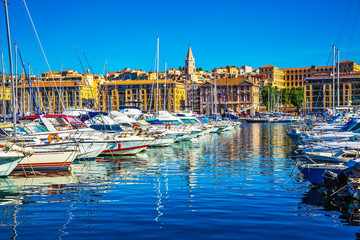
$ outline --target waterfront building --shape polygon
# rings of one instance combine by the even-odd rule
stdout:
[[[148,79],[149,77],[149,73],[145,72],[141,69],[138,69],[130,70],[130,68],[126,68],[123,70],[119,70],[116,72],[108,72],[106,75],[106,79],[107,81],[124,80],[139,80]]]
[[[316,74],[310,77],[306,78],[304,86],[305,92],[305,97],[304,106],[306,112],[317,111],[322,111],[329,108],[332,108],[333,102],[333,78],[331,74],[328,73],[324,74]],[[360,72],[348,72],[344,73],[339,73],[339,96],[338,93],[337,80],[336,82],[334,91],[335,107],[353,108],[360,106]]]
[[[267,65],[259,68],[260,74],[265,74],[267,78],[267,85],[274,86],[281,88],[285,87],[290,89],[294,87],[304,87],[305,78],[310,77],[316,74],[324,74],[332,72],[332,66],[321,66],[317,67],[313,65],[310,67],[286,68],[282,68],[280,69],[271,65]],[[360,66],[356,63],[352,61],[347,60],[339,62],[339,68],[340,72],[356,72],[360,71]],[[337,71],[337,67],[335,65],[335,72]]]
[[[255,114],[258,110],[259,100],[260,94],[258,85],[253,83],[248,80],[244,78],[225,78],[216,80],[217,90],[216,98],[217,106],[217,110],[216,112],[222,114],[228,112],[235,114],[245,112],[249,114]],[[215,109],[214,82],[206,82],[200,85],[200,114],[210,115],[215,114]]]
[[[182,110],[191,110],[195,112],[200,112],[200,89],[201,83],[191,82],[185,84],[186,94],[186,99],[185,104],[186,105],[182,106]]]
[[[60,113],[67,108],[96,108],[96,99],[93,93],[92,86],[79,82],[39,82],[32,84],[31,88],[27,83],[18,86],[18,91],[19,113],[33,113],[39,111],[49,113]]]
[[[264,65],[266,66],[259,67],[259,74],[267,76],[266,77],[265,85],[268,86],[276,87],[281,88],[279,89],[285,88],[285,72],[281,70],[277,67],[270,65]]]
[[[252,67],[248,66],[244,66],[240,67],[232,66],[229,65],[225,67],[215,68],[214,67],[213,72],[216,73],[217,77],[222,78],[237,78],[241,76],[248,76],[253,71]]]
[[[165,110],[172,112],[181,111],[181,106],[185,106],[185,89],[184,84],[170,80],[160,79],[158,81],[158,93],[156,90],[156,80],[149,80],[136,80],[116,81],[106,82],[100,86],[100,93],[99,100],[100,108],[104,111],[119,110],[120,107],[127,106],[136,106],[142,108],[140,109],[146,111]]]
[[[95,108],[98,106],[97,100],[98,96],[98,87],[104,80],[103,76],[89,73],[79,73],[74,70],[67,70],[63,71],[47,72],[41,74],[41,76],[32,76],[27,77],[23,75],[17,79],[18,84],[17,89],[17,95],[20,113],[36,112],[37,110],[49,113],[57,113],[61,112],[66,108],[84,108],[82,107]],[[29,86],[29,80],[31,85]]]

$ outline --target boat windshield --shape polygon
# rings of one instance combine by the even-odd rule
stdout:
[[[32,125],[24,127],[27,131],[31,133],[35,133],[48,132],[48,130],[43,126],[38,125],[34,126],[30,126]]]
[[[195,119],[181,119],[182,122],[187,124],[191,124],[196,123]]]
[[[353,125],[348,128],[348,131],[355,131],[359,129],[360,127],[360,122],[356,121]]]
[[[353,120],[351,120],[343,126],[342,131],[349,131],[350,129],[354,127],[354,125],[358,124],[357,123],[356,121],[352,119]]]
[[[13,129],[12,127],[8,127],[6,128],[2,128],[1,130],[9,136],[13,136]],[[22,135],[26,135],[30,133],[31,132],[27,132],[27,131],[25,128],[21,127],[17,127],[17,134]]]
[[[161,120],[164,124],[179,125],[181,125],[181,122],[178,120]]]
[[[90,126],[93,129],[98,131],[115,132],[119,132],[124,130],[118,125],[114,125],[100,124],[99,124],[94,124]]]

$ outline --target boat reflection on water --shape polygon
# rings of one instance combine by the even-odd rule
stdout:
[[[15,184],[18,188],[23,190],[32,189],[37,186],[46,186],[50,187],[53,186],[54,188],[59,187],[62,185],[73,184],[78,182],[76,178],[71,171],[67,170],[61,171],[32,171],[26,172],[20,171],[16,171],[12,173],[8,176],[9,180]]]
[[[151,164],[151,160],[146,160],[146,156],[108,156],[100,158],[96,158],[95,161],[80,161],[76,162],[71,165],[71,171],[76,177],[80,183],[107,184],[112,179],[118,178],[122,179],[126,176],[130,176],[147,169]]]
[[[12,204],[17,201],[20,195],[20,193],[17,186],[11,181],[10,182],[9,178],[0,178],[0,205]]]
[[[352,226],[360,226],[360,201],[353,199],[341,199],[336,197],[332,197],[326,196],[322,194],[316,189],[309,189],[304,195],[301,203],[306,205],[311,208],[311,210],[318,208],[318,210],[332,211],[336,211],[340,213],[338,217],[342,222],[347,223]],[[334,215],[324,215],[329,216],[334,217]]]

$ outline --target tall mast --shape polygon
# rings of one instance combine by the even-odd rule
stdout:
[[[166,112],[166,88],[167,74],[167,64],[165,61],[165,76],[164,91],[164,109]]]
[[[191,92],[192,90],[191,97],[191,110],[193,113],[194,109],[194,90],[193,81],[193,77],[191,77]]]
[[[17,43],[14,44],[15,48],[15,106],[18,106],[18,82],[17,73],[18,75],[17,70],[18,72],[17,65]],[[15,114],[18,114],[18,110],[16,108]]]
[[[155,110],[156,108],[155,114],[158,114],[159,108],[159,104],[158,106],[159,100],[159,80],[158,82],[159,78],[159,37],[157,37],[157,42],[156,59],[156,66],[157,64],[156,69],[156,105]]]
[[[6,21],[7,35],[8,44],[9,60],[10,70],[11,88],[12,103],[13,121],[14,136],[15,138],[17,133],[16,118],[16,106],[14,96],[14,86],[13,71],[12,54],[11,45],[10,28],[8,15],[7,0],[4,0],[5,14]]]
[[[62,60],[61,66],[60,77],[60,81],[59,86],[60,84],[59,97],[60,101],[64,100],[63,99],[62,94],[63,96],[62,91],[62,76],[63,66],[63,62]],[[63,110],[61,105],[59,105],[60,109],[59,113],[61,113]]]
[[[340,51],[341,50],[337,49],[337,94],[338,108],[340,105],[340,89],[339,74],[340,70],[339,65],[340,57],[339,53],[340,55]]]
[[[215,116],[217,116],[217,90],[216,79],[217,81],[216,76],[216,68],[213,70],[215,71],[214,74],[214,101],[215,105],[214,103],[215,107],[214,105],[215,109],[214,110]]]
[[[332,74],[332,78],[333,82],[332,85],[332,102],[333,114],[335,114],[335,45],[333,45],[333,57]]]
[[[2,96],[3,94],[2,103],[3,109],[2,113],[5,121],[6,117],[6,99],[5,82],[5,69],[4,64],[3,51],[1,51],[1,55],[2,69]]]
[[[29,110],[30,114],[31,114],[33,110],[33,106],[35,99],[33,96],[33,100],[30,96],[29,102],[30,102],[29,106]],[[29,62],[28,67],[28,72],[29,70],[28,77],[30,83],[31,81],[31,67]],[[28,92],[30,92],[31,95],[32,93],[32,89]],[[29,84],[29,88],[33,86],[30,86],[33,84]]]

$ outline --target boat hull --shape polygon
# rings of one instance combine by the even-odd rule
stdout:
[[[78,151],[73,151],[69,150],[65,151],[36,151],[35,149],[34,153],[29,156],[24,157],[16,167],[15,170],[63,170],[68,169],[71,164],[74,160],[78,154]]]
[[[174,139],[166,138],[158,138],[160,139],[156,139],[149,144],[149,147],[163,147],[172,145],[174,143]]]
[[[326,170],[339,174],[342,170],[346,169],[347,167],[343,165],[338,165],[318,164],[306,164],[308,165],[304,165],[298,166],[298,168],[303,175],[305,179],[309,181],[314,185],[318,185],[322,183],[323,181],[323,175]]]
[[[0,158],[0,177],[4,177],[9,175],[16,167],[22,159],[24,157],[19,155],[20,156],[11,156],[5,157],[7,156],[1,157]]]
[[[122,141],[110,144],[110,147],[102,152],[100,155],[105,156],[111,156],[116,155],[120,156],[125,155],[135,155],[140,152],[144,150],[148,147],[150,141],[138,141],[134,140],[136,141]]]

